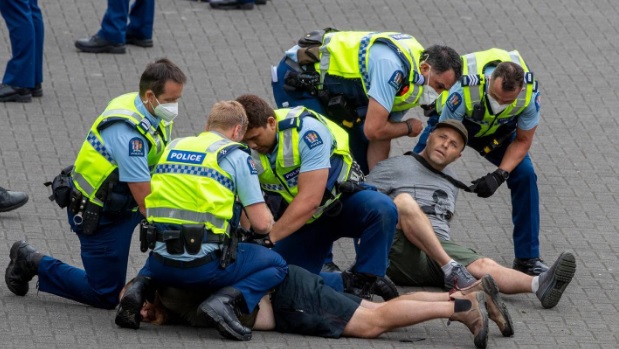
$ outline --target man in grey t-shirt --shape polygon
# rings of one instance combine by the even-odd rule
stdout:
[[[502,266],[490,259],[477,254],[474,250],[456,244],[450,238],[449,221],[453,215],[458,189],[447,179],[438,172],[454,176],[447,166],[460,157],[468,137],[466,130],[459,121],[449,120],[439,123],[428,139],[428,144],[417,158],[411,155],[398,156],[381,161],[371,172],[367,178],[367,182],[373,184],[381,191],[391,196],[398,208],[399,219],[398,228],[390,255],[391,264],[386,274],[399,285],[430,286],[443,286],[444,273],[440,266],[444,261],[452,258],[457,262],[464,264],[466,268],[474,277],[479,278],[486,274],[492,275],[501,291],[506,294],[525,293],[535,293],[545,308],[552,308],[557,304],[576,271],[575,256],[569,252],[563,252],[549,270],[535,277]]]

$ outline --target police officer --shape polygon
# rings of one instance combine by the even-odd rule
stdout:
[[[390,299],[397,296],[397,291],[392,283],[384,277],[388,261],[388,255],[397,221],[397,211],[392,201],[385,195],[373,190],[361,190],[363,175],[354,162],[349,150],[347,134],[343,129],[321,115],[302,107],[274,110],[262,99],[254,95],[243,95],[236,99],[245,107],[249,120],[249,128],[243,140],[250,146],[262,188],[271,199],[282,198],[280,208],[272,206],[278,218],[269,235],[270,241],[275,244],[273,249],[282,255],[288,263],[300,266],[316,274],[320,272],[323,261],[332,243],[342,237],[359,238],[355,247],[357,256],[355,267],[341,275],[344,283],[341,289],[369,299],[371,293]]]
[[[9,31],[11,44],[12,56],[7,65],[0,89],[0,102],[31,102],[32,97],[41,97],[43,93],[41,86],[42,81],[43,59],[44,27],[41,12],[36,0],[0,0],[0,12],[5,21]]]
[[[429,105],[441,92],[449,89],[460,77],[462,64],[458,55],[452,48],[437,45],[424,49],[415,38],[407,34],[388,32],[342,32],[326,30],[309,33],[294,47],[286,52],[286,56],[273,71],[273,92],[278,107],[305,106],[328,117],[344,126],[350,135],[350,148],[365,174],[378,162],[388,157],[391,139],[403,136],[415,137],[422,131],[421,121],[414,118],[402,121],[405,112],[418,105]]]
[[[81,52],[96,53],[106,53],[125,54],[127,44],[148,48],[153,46],[153,42],[152,38],[155,9],[155,0],[136,0],[129,10],[130,0],[108,0],[108,6],[105,14],[102,20],[101,27],[98,33],[89,38],[80,39],[75,41],[75,45]]]
[[[179,67],[167,59],[161,59],[148,65],[140,78],[139,93],[128,93],[113,99],[92,126],[77,156],[71,176],[71,203],[67,208],[69,223],[79,239],[84,270],[69,265],[49,256],[45,256],[23,241],[15,242],[10,251],[10,263],[6,271],[5,279],[8,287],[15,295],[24,296],[28,291],[28,282],[37,274],[39,290],[100,308],[113,309],[118,302],[118,295],[125,282],[129,250],[133,231],[145,214],[144,198],[151,192],[149,168],[156,164],[170,138],[173,121],[178,112],[178,101],[181,96],[186,77]]]
[[[487,198],[493,194],[504,181],[511,191],[512,206],[513,234],[515,257],[512,268],[531,275],[537,275],[549,269],[540,258],[539,249],[539,195],[536,176],[531,159],[528,153],[539,121],[540,95],[537,82],[518,52],[494,48],[488,50],[469,54],[462,57],[464,66],[462,79],[448,92],[441,95],[436,104],[436,112],[428,119],[428,124],[414,150],[418,152],[424,149],[427,136],[439,120],[455,119],[463,121],[470,136],[467,144],[476,150],[489,161],[499,167],[494,171],[474,181],[474,190],[479,197]]]
[[[230,221],[241,217],[234,210],[236,198],[242,204],[255,232],[264,234],[272,230],[273,218],[264,201],[252,159],[245,150],[246,146],[239,144],[247,127],[247,117],[241,105],[234,101],[223,101],[214,105],[207,120],[206,131],[195,137],[176,139],[168,146],[155,170],[152,183],[152,193],[146,198],[147,216],[148,222],[154,226],[156,244],[139,275],[143,277],[152,277],[153,281],[164,285],[202,289],[206,292],[218,290],[200,306],[200,316],[215,323],[223,337],[240,340],[251,340],[251,330],[240,323],[236,312],[251,313],[264,295],[283,280],[287,272],[287,265],[280,255],[258,244],[239,243],[237,249],[235,243],[236,226]],[[122,327],[138,328],[145,284],[143,279],[140,288],[128,290],[122,299],[115,322]]]

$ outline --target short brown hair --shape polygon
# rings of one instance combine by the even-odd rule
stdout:
[[[271,106],[265,101],[257,95],[249,94],[245,94],[240,96],[235,100],[238,102],[244,107],[249,121],[248,129],[251,129],[259,127],[266,127],[268,118],[271,117],[275,117],[275,113]]]
[[[498,64],[491,76],[492,80],[498,78],[502,78],[501,87],[503,91],[513,91],[519,89],[521,89],[524,83],[524,72],[523,68],[519,65],[515,63],[511,62],[503,62]]]
[[[143,97],[146,91],[150,89],[157,96],[161,95],[164,91],[164,88],[167,81],[173,81],[179,84],[186,84],[186,76],[179,67],[166,58],[162,58],[148,64],[141,76],[139,84],[139,94]]]
[[[238,125],[242,125],[242,132],[244,133],[247,129],[248,122],[245,110],[241,104],[236,101],[221,101],[214,104],[207,118],[206,131],[216,129],[227,130]]]

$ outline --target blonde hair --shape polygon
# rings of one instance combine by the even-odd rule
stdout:
[[[242,125],[242,134],[247,130],[248,122],[247,116],[244,108],[239,102],[233,101],[221,101],[214,104],[207,118],[206,131],[215,130],[228,130],[237,126],[238,125]]]

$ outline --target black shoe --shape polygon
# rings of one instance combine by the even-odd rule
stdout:
[[[208,322],[212,322],[216,325],[219,332],[225,338],[243,341],[249,341],[252,337],[251,329],[242,325],[238,318],[243,314],[241,308],[246,308],[245,300],[240,291],[232,287],[226,287],[221,289],[212,295],[200,305],[197,312],[199,317]]]
[[[9,85],[4,84],[0,84],[0,102],[16,102],[27,103],[32,101],[32,95],[29,89],[27,88],[14,87]]]
[[[91,53],[105,53],[122,54],[126,53],[126,48],[125,44],[112,42],[99,37],[98,35],[93,35],[92,37],[78,40],[75,43],[75,47],[84,52]]]
[[[10,262],[5,273],[5,281],[10,291],[19,296],[24,296],[28,293],[29,287],[29,282],[37,273],[39,263],[43,255],[37,252],[34,248],[24,241],[17,241],[12,246],[10,250]]]
[[[399,293],[394,283],[386,276],[383,277],[376,277],[372,290],[372,293],[381,297],[386,301],[399,297]]]
[[[43,96],[43,92],[41,84],[36,84],[34,88],[30,88],[30,91],[32,95],[32,97],[41,97]]]
[[[330,273],[337,272],[341,272],[341,269],[333,262],[328,262],[324,264],[321,270],[321,272],[326,272]]]
[[[535,258],[525,259],[515,258],[513,262],[512,268],[522,272],[529,275],[534,276],[540,275],[541,273],[546,272],[549,268],[544,262],[541,258]]]
[[[210,0],[209,3],[211,8],[216,9],[240,9],[244,10],[253,9],[254,7],[254,3],[252,2],[247,3],[238,1],[236,0]]]
[[[255,3],[257,5],[265,5],[267,2],[267,0],[256,0]]]
[[[569,252],[563,252],[551,267],[549,270],[539,275],[539,287],[536,293],[536,295],[541,302],[544,308],[552,308],[557,305],[562,296],[563,293],[575,274],[576,270],[576,263],[574,255]]]
[[[116,313],[115,322],[120,327],[126,328],[139,329],[141,320],[142,320],[140,312],[144,303],[147,298],[153,299],[155,288],[152,284],[151,279],[141,276],[135,277],[127,288],[121,300]]]
[[[1,187],[0,188],[0,212],[5,212],[13,210],[19,208],[27,203],[29,198],[27,194],[23,192],[19,192],[15,191],[7,190]]]
[[[344,292],[348,293],[367,300],[372,300],[372,295],[377,295],[381,297],[386,301],[398,297],[399,295],[394,283],[386,277],[379,277],[358,273],[348,270],[341,273],[344,288]]]
[[[136,37],[127,35],[126,38],[126,44],[132,45],[145,48],[153,47],[153,40],[151,39],[140,39]]]

